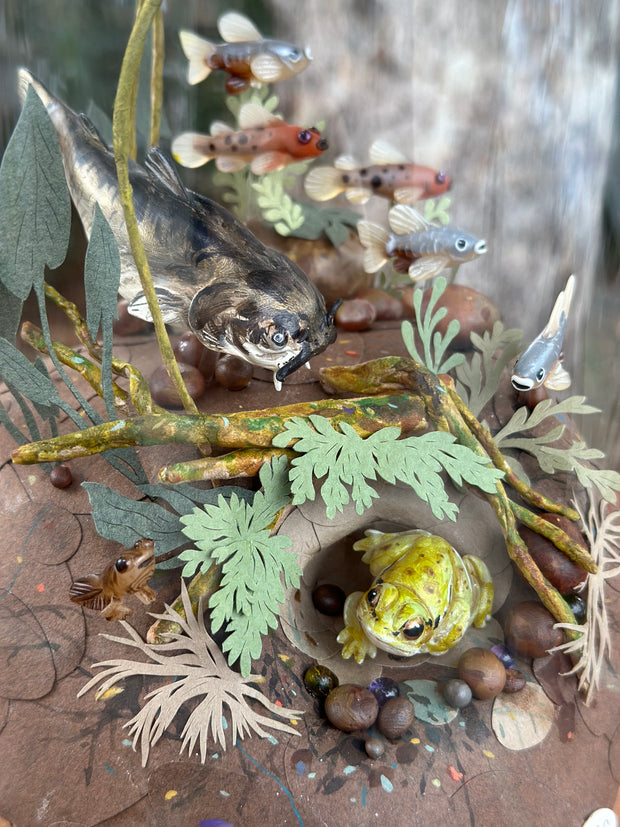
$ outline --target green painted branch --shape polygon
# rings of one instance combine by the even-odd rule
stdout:
[[[135,99],[138,86],[140,65],[147,35],[156,14],[160,8],[162,0],[143,0],[139,8],[122,63],[113,113],[113,142],[120,196],[131,249],[154,325],[162,360],[187,412],[197,413],[197,409],[186,388],[176,361],[157,301],[145,252],[140,236],[133,203],[128,161],[132,151],[132,126],[135,122]]]
[[[163,15],[160,7],[156,13],[153,21],[152,34],[151,90],[151,108],[150,137],[149,142],[151,147],[159,145],[163,96],[163,70],[165,53],[164,44],[164,32]]]
[[[585,547],[572,539],[561,529],[552,523],[533,513],[526,508],[511,501],[511,507],[517,519],[529,528],[549,540],[568,557],[587,571],[591,573],[597,573],[597,565]]]
[[[284,422],[294,416],[306,417],[314,413],[326,417],[335,425],[341,422],[347,422],[363,437],[389,426],[399,426],[406,435],[427,429],[419,399],[400,394],[391,396],[322,401],[296,404],[255,411],[208,415],[163,413],[109,422],[78,432],[21,446],[12,453],[12,460],[19,464],[29,464],[91,455],[115,448],[175,443],[200,445],[206,443],[220,448],[233,449],[253,447],[271,448],[273,437],[284,430]]]
[[[160,469],[158,477],[160,482],[168,484],[174,484],[197,481],[227,480],[239,477],[252,477],[256,476],[265,462],[269,462],[275,457],[286,456],[291,460],[296,456],[295,451],[288,449],[261,449],[252,448],[238,450],[224,455],[213,457],[208,457],[167,466]]]

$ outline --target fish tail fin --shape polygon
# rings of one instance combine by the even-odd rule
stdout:
[[[43,103],[47,107],[54,99],[45,87],[25,68],[19,68],[17,74],[17,91],[22,105],[25,100],[29,87],[32,86]]]
[[[364,221],[359,221],[357,227],[358,233],[360,241],[365,248],[363,264],[365,271],[369,273],[377,272],[388,260],[388,256],[386,252],[386,245],[389,240],[389,233],[380,226],[370,222]]]
[[[317,201],[324,201],[332,199],[345,190],[346,186],[343,182],[341,173],[333,167],[319,167],[311,170],[307,175],[304,182],[304,187],[308,196]]]
[[[216,49],[216,45],[188,30],[180,30],[179,37],[183,51],[189,62],[188,69],[187,78],[189,85],[195,85],[208,77],[211,72],[211,68],[208,64],[208,59]]]
[[[568,279],[565,288],[558,295],[548,322],[541,335],[547,338],[551,338],[558,332],[562,319],[562,314],[566,319],[569,313],[576,281],[575,275],[571,275]]]
[[[209,141],[208,136],[193,132],[184,132],[174,138],[171,145],[171,149],[173,157],[180,165],[190,168],[195,168],[203,165],[213,158],[213,154],[206,151]]]

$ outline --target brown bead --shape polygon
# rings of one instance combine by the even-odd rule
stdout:
[[[503,692],[510,694],[521,691],[526,685],[527,681],[524,675],[519,670],[510,668],[506,670],[506,682],[504,686]]]
[[[414,708],[412,703],[405,697],[395,697],[387,700],[380,710],[377,720],[377,726],[382,735],[390,739],[394,739],[400,737],[411,725],[414,719]]]
[[[229,390],[240,390],[245,388],[250,382],[252,378],[253,369],[250,364],[231,354],[223,354],[217,361],[215,368],[215,379],[221,386]]]
[[[548,392],[544,385],[539,385],[541,386],[528,391],[516,391],[516,407],[526,406],[531,411],[542,401],[548,398]]]
[[[371,303],[375,309],[376,315],[376,320],[397,320],[402,318],[403,310],[400,300],[383,290],[372,287],[368,287],[358,292],[355,298],[359,299],[363,299]]]
[[[571,560],[548,540],[525,526],[520,526],[519,532],[535,562],[543,574],[561,594],[567,594],[586,579],[587,573],[583,568]],[[544,520],[563,530],[572,539],[586,547],[583,537],[576,524],[564,516],[551,513],[540,514]]]
[[[473,647],[462,654],[458,663],[458,669],[459,677],[469,685],[475,698],[483,700],[493,698],[503,690],[506,680],[506,671],[504,666],[497,656],[489,650],[478,647]]]
[[[373,305],[365,299],[350,299],[342,302],[335,315],[335,321],[338,327],[344,330],[353,331],[362,331],[370,328],[376,317],[376,311]]]
[[[342,614],[346,596],[343,590],[338,586],[326,583],[320,585],[315,588],[312,594],[313,603],[317,611],[328,616],[338,616]]]
[[[519,656],[527,658],[536,658],[545,656],[550,649],[562,643],[564,638],[561,629],[553,629],[556,621],[549,611],[541,604],[535,601],[524,601],[511,609],[506,620],[504,629],[507,647]]]
[[[164,407],[176,408],[182,407],[182,403],[175,387],[163,366],[154,371],[150,378],[149,384],[153,400]],[[179,369],[190,397],[194,400],[198,399],[204,392],[206,387],[204,378],[197,368],[179,362]]]
[[[177,362],[186,364],[194,367],[198,367],[201,357],[205,349],[201,342],[192,332],[188,332],[181,337],[174,346],[173,351],[175,358]]]
[[[375,722],[378,714],[378,703],[372,692],[364,687],[351,684],[344,684],[337,687],[330,692],[325,701],[325,713],[330,722],[339,729],[346,732],[351,732],[368,728]]]
[[[71,485],[73,481],[72,473],[69,467],[61,464],[54,467],[50,473],[50,481],[53,486],[59,489],[63,489]]]

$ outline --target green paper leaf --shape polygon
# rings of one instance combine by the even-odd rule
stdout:
[[[112,231],[98,204],[96,204],[91,234],[85,258],[84,269],[84,281],[87,329],[94,340],[101,325],[103,333],[111,328],[112,320],[117,318],[117,297],[120,280],[120,257],[116,240]]]
[[[23,301],[10,292],[4,283],[4,277],[2,273],[6,266],[6,262],[0,249],[0,330],[5,338],[14,344],[20,323],[22,314]],[[2,209],[0,205],[0,214]]]
[[[71,208],[57,136],[44,105],[30,86],[20,117],[5,152],[0,169],[0,276],[6,288],[19,299],[25,300],[35,282],[42,284],[45,265],[54,270],[64,261],[68,245],[71,219]]]
[[[66,408],[49,376],[39,370],[12,344],[4,338],[0,338],[0,375],[8,385],[18,388],[21,394],[48,412],[47,416],[53,415],[57,407]]]

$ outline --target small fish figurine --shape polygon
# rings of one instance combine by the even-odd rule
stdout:
[[[365,167],[360,167],[351,156],[342,155],[334,163],[334,167],[317,167],[308,173],[304,182],[305,191],[313,200],[322,201],[331,199],[343,192],[349,201],[356,204],[365,204],[373,194],[401,203],[410,204],[419,200],[443,195],[451,187],[451,180],[445,172],[412,163],[403,155],[386,141],[377,140],[371,146],[369,152],[371,164]]]
[[[371,222],[360,221],[357,226],[360,241],[365,248],[364,259],[364,269],[369,273],[376,272],[391,258],[397,271],[407,273],[412,280],[418,282],[434,277],[445,268],[477,258],[488,251],[486,241],[454,227],[433,225],[409,205],[400,204],[391,208],[388,214],[388,221],[391,232]]]
[[[232,95],[239,94],[251,85],[256,86],[273,83],[296,76],[308,66],[312,58],[309,48],[302,49],[297,46],[278,40],[264,39],[252,22],[245,16],[236,12],[228,12],[219,18],[217,26],[224,43],[215,44],[187,30],[180,30],[181,47],[189,61],[188,74],[188,83],[194,85],[205,79],[214,70],[220,69],[227,72],[226,91]]]
[[[173,139],[171,148],[174,159],[183,166],[193,168],[198,167],[214,159],[218,170],[225,172],[234,172],[249,164],[252,173],[259,175],[281,169],[291,163],[318,156],[329,147],[327,141],[315,127],[305,128],[288,124],[256,103],[249,102],[240,107],[239,116],[240,130],[236,131],[226,124],[218,121],[211,124],[211,135],[192,132],[184,132]]]
[[[461,556],[442,538],[418,529],[396,533],[368,530],[364,539],[355,543],[353,549],[365,551],[362,561],[368,564],[374,580],[367,592],[354,592],[346,598],[344,610],[345,628],[338,634],[337,641],[342,644],[342,658],[353,657],[359,663],[376,656],[377,648],[403,658],[423,653],[440,655],[459,642],[471,625],[482,627],[490,615],[494,594],[493,583],[486,564],[474,555]]]
[[[124,619],[132,611],[122,603],[125,595],[134,595],[145,604],[152,602],[156,596],[155,592],[146,584],[155,571],[154,542],[150,539],[139,539],[131,549],[127,549],[99,575],[88,575],[72,583],[70,590],[70,597],[72,601],[86,607],[100,612],[103,617],[110,621]]]
[[[280,390],[284,378],[335,341],[334,306],[328,313],[323,297],[303,270],[281,253],[265,246],[230,212],[204,196],[185,188],[168,156],[155,146],[148,151],[144,167],[130,161],[129,175],[138,225],[164,323],[188,326],[208,349],[235,355],[245,361],[273,372],[275,388]],[[18,89],[23,100],[31,85],[45,106],[57,131],[69,192],[89,238],[97,203],[117,240],[121,261],[120,295],[129,301],[129,313],[145,320],[152,321],[129,244],[119,192],[114,156],[87,118],[77,114],[49,92],[25,68],[18,72]]]
[[[558,296],[546,326],[517,360],[514,365],[511,383],[516,390],[526,392],[543,386],[556,392],[570,388],[571,378],[562,363],[562,347],[576,280],[573,274],[568,279],[565,288]]]

